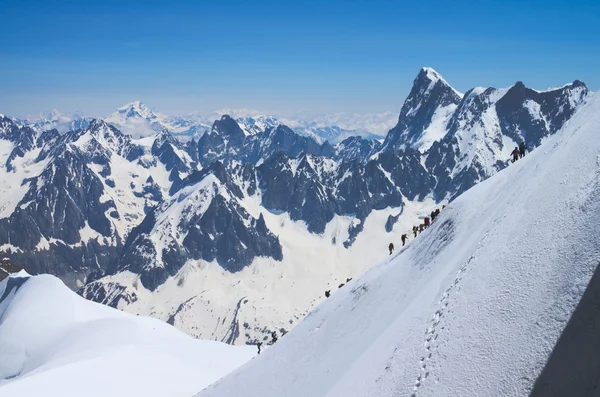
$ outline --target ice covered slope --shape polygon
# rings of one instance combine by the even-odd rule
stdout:
[[[199,395],[205,397],[240,395],[252,396],[520,396],[528,394],[586,288],[600,257],[600,235],[596,232],[600,219],[600,95],[594,95],[562,130],[520,161],[466,192],[445,209],[432,227],[390,261],[374,268],[333,295],[271,349]]]
[[[158,320],[130,315],[108,307],[85,300],[70,290],[57,278],[47,275],[30,277],[26,275],[19,277],[11,277],[0,283],[0,396],[172,396],[188,396],[201,389],[251,358],[255,353],[255,347],[234,347],[218,342],[195,340]]]

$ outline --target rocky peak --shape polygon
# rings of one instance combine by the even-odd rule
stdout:
[[[243,131],[235,120],[228,115],[223,115],[220,120],[216,120],[213,124],[212,131],[216,132],[225,137],[241,137],[245,136]]]
[[[388,134],[384,142],[382,150],[395,150],[410,146],[418,145],[426,131],[433,121],[439,117],[449,117],[449,113],[461,102],[462,94],[449,85],[433,68],[422,68],[414,81],[413,86],[401,110],[398,123]]]

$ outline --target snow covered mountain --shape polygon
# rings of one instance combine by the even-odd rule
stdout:
[[[233,117],[247,135],[253,135],[284,123],[293,129],[297,134],[311,138],[321,144],[327,141],[332,144],[336,144],[349,137],[360,136],[365,139],[374,140],[381,139],[382,135],[374,134],[364,126],[371,124],[380,131],[384,130],[389,121],[388,113],[377,115],[369,114],[363,115],[357,114],[349,115],[339,114],[335,115],[321,116],[320,121],[297,118],[285,118],[283,122],[274,116],[261,115],[258,111],[229,109],[206,114],[194,113],[169,116],[153,111],[139,100],[124,105],[108,116],[103,119],[126,134],[136,138],[151,136],[165,129],[182,142],[187,142],[193,139],[198,140],[207,132],[209,132],[214,121],[225,115]],[[81,114],[65,114],[53,109],[49,114],[36,117],[29,117],[24,119],[12,118],[11,120],[20,127],[29,127],[39,132],[55,129],[61,133],[65,133],[76,129],[85,129],[94,118],[82,116]],[[334,121],[346,125],[357,126],[354,128],[348,128],[330,123]]]
[[[0,249],[32,273],[47,272],[60,276],[71,288],[87,283],[79,292],[85,297],[135,313],[151,315],[164,320],[193,335],[232,343],[257,342],[276,329],[288,329],[322,299],[324,291],[335,288],[387,256],[387,244],[423,221],[433,210],[507,166],[507,151],[523,138],[531,150],[557,131],[572,117],[590,95],[582,82],[543,92],[527,89],[520,83],[509,89],[472,89],[462,97],[434,69],[421,69],[397,123],[383,143],[352,136],[335,145],[302,135],[273,118],[246,116],[242,122],[224,114],[204,134],[181,145],[166,129],[138,140],[102,120],[94,120],[87,128],[62,134],[57,131],[40,132],[0,118],[0,189]],[[163,119],[138,103],[125,108],[122,119],[145,119],[158,129]]]
[[[427,154],[426,165],[438,181],[435,191],[436,195],[459,194],[505,167],[512,151],[520,142],[524,142],[529,150],[539,145],[545,138],[559,130],[572,116],[589,95],[587,87],[579,80],[560,88],[542,92],[526,88],[520,81],[508,89],[476,88],[468,91],[463,98],[447,124],[448,131],[442,139],[433,143]]]
[[[447,101],[454,101],[459,96],[435,70],[423,69],[415,81],[415,86],[403,109],[398,127],[392,129],[383,145],[355,136],[333,147],[299,135],[280,124],[255,133],[226,115],[216,122],[212,129],[191,149],[205,168],[172,187],[172,198],[154,211],[131,236],[116,268],[111,268],[107,277],[88,284],[80,291],[85,297],[133,312],[150,313],[195,335],[236,343],[259,341],[275,329],[286,329],[323,297],[323,291],[335,287],[367,267],[358,260],[367,257],[384,259],[386,253],[384,240],[395,241],[434,208],[506,166],[504,154],[497,155],[489,168],[481,168],[479,147],[497,144],[485,135],[469,134],[468,129],[479,122],[481,113],[463,111],[467,99],[462,99],[448,118],[446,136],[468,136],[469,142],[460,150],[448,144],[443,159],[471,155],[463,164],[448,164],[448,170],[476,169],[481,173],[466,181],[459,172],[445,179],[436,175],[438,163],[431,164],[432,151],[423,150],[419,143],[429,125],[426,121],[411,129],[409,134],[398,134],[409,116],[416,124],[413,108],[425,114],[436,114],[431,108],[448,107]],[[586,98],[588,89],[577,82],[560,89],[532,95],[540,103],[556,103],[559,109],[554,129],[539,131],[538,137],[553,134]],[[272,294],[252,295],[248,290],[263,291],[278,278],[287,279],[297,265],[315,274],[309,281],[294,276],[286,288],[301,289],[306,296],[298,297],[288,289]],[[517,117],[512,126],[513,135],[502,139],[516,140],[523,135],[531,139],[531,147],[538,145],[528,117]],[[302,254],[306,262],[298,265],[298,240],[313,242],[314,252]],[[528,99],[514,101],[514,110],[527,109]],[[188,284],[201,287],[202,293],[189,287],[176,287]],[[465,113],[470,123],[457,126]],[[431,147],[437,147],[448,138],[441,138]],[[372,252],[374,246],[379,246],[377,255]],[[506,101],[498,97],[500,108]],[[324,266],[323,257],[332,263]]]
[[[169,117],[153,111],[139,101],[134,101],[121,107],[103,120],[116,127],[123,132],[137,138],[142,137],[151,136],[165,129],[176,136],[189,137],[202,135],[205,131],[209,129],[210,124],[206,124],[204,120],[182,117]]]
[[[284,125],[292,130],[297,134],[302,136],[311,138],[319,144],[323,144],[327,142],[332,145],[338,144],[345,139],[352,137],[358,136],[366,140],[376,140],[383,137],[364,130],[354,130],[346,129],[336,125],[330,125],[297,119],[284,119],[284,121],[272,116],[257,115],[255,116],[248,116],[235,118],[236,122],[247,135],[255,135],[280,125]],[[198,138],[202,135],[194,135]]]
[[[398,123],[388,134],[380,152],[412,153],[415,149],[428,171],[436,180],[433,193],[437,200],[454,197],[506,167],[510,154],[520,142],[524,142],[529,150],[539,145],[543,139],[559,130],[590,94],[587,88],[580,80],[548,91],[538,91],[526,88],[521,81],[506,89],[475,87],[463,95],[449,85],[437,72],[430,68],[423,68],[415,80],[413,87],[402,108]]]
[[[269,127],[265,130],[253,131],[249,130],[247,126],[241,125],[226,114],[219,120],[215,121],[211,130],[201,137],[196,148],[192,148],[201,163],[205,166],[217,160],[227,164],[233,161],[245,163],[256,164],[279,152],[292,156],[297,156],[303,153],[328,157],[333,156],[335,152],[334,148],[327,142],[320,144],[311,138],[299,135],[285,125],[278,125]]]
[[[466,99],[462,99],[448,118],[447,129],[464,114],[472,115],[471,121],[443,136],[468,136],[463,148],[447,145],[443,159],[471,154],[463,164],[449,164],[448,169],[463,167],[481,172],[469,180],[453,176],[445,179],[437,175],[437,164],[430,165],[433,154],[417,144],[430,125],[423,122],[409,134],[403,134],[391,145],[400,128],[392,129],[383,145],[357,137],[348,139],[334,147],[300,136],[282,124],[256,132],[226,116],[215,122],[210,132],[188,147],[188,152],[207,168],[203,171],[192,174],[187,182],[173,185],[171,194],[178,198],[177,189],[186,189],[182,197],[163,204],[128,242],[127,257],[121,257],[116,268],[111,268],[107,277],[87,285],[81,292],[85,297],[134,312],[151,313],[195,335],[235,343],[254,342],[266,337],[274,329],[287,329],[323,297],[323,291],[338,285],[366,268],[360,258],[384,258],[386,251],[382,246],[375,255],[372,248],[387,240],[395,241],[434,208],[506,166],[503,152],[494,159],[493,167],[483,168],[476,161],[480,145],[493,145],[485,135],[469,134],[466,130],[479,122],[481,112],[461,113]],[[413,117],[409,109],[435,114],[430,108],[449,107],[443,98],[456,99],[457,93],[435,70],[423,69],[415,81],[415,86],[400,118],[399,126],[409,125],[402,117]],[[557,90],[539,93],[538,102],[551,103],[550,96],[560,111],[555,128],[541,133],[548,135],[554,133],[586,98],[588,89],[577,82]],[[539,144],[530,132],[531,118],[522,117],[513,123],[513,130],[532,139],[531,148]],[[280,288],[299,288],[304,291],[301,297],[286,289],[276,293],[252,295],[249,290],[262,291],[279,278]],[[315,274],[308,283],[301,275],[281,284],[297,266],[307,267],[306,263],[314,264],[306,270]],[[298,265],[298,240],[312,242],[311,252],[302,254],[306,261]],[[215,197],[223,197],[213,211],[206,211],[207,201]],[[514,103],[515,109],[527,108],[527,99]],[[178,285],[203,286],[202,292]],[[332,263],[323,265],[324,256]]]
[[[93,120],[86,129],[71,131],[62,135],[56,130],[40,132],[28,127],[19,127],[5,117],[0,120],[0,179],[0,250],[9,254],[16,263],[27,264],[27,270],[36,273],[45,272],[60,276],[72,287],[83,282],[91,271],[101,273],[115,260],[130,230],[141,222],[146,212],[166,198],[173,181],[181,181],[193,167],[191,159],[166,132],[136,141],[101,120]]]
[[[416,396],[535,396],[596,395],[598,388],[597,366],[598,326],[597,308],[600,238],[596,230],[600,217],[598,156],[600,145],[597,135],[600,125],[600,97],[597,93],[558,133],[544,140],[541,146],[516,163],[466,192],[450,204],[428,230],[391,258],[342,288],[314,310],[291,332],[265,353],[198,395],[214,397],[242,394],[246,396],[380,396],[399,395]]]
[[[29,277],[25,272],[9,277],[0,283],[0,395],[13,397],[42,395],[63,396],[131,396],[135,395],[154,396],[192,395],[253,357],[257,351],[254,347],[233,347],[222,343],[193,339],[161,321],[129,314],[85,300],[71,291],[57,278],[47,275]]]

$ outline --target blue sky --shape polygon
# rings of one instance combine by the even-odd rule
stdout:
[[[138,99],[165,113],[206,112],[223,108],[251,108],[274,114],[288,114],[300,110],[310,112],[359,112],[398,111],[420,67],[432,66],[458,89],[464,91],[473,86],[509,86],[519,79],[532,88],[545,88],[580,79],[595,91],[600,87],[600,2],[596,1],[343,1],[91,1],[22,1],[3,0],[0,28],[0,113],[20,115],[58,109],[102,117],[126,102]]]

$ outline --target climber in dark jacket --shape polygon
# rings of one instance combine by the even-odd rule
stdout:
[[[519,146],[519,152],[520,158],[523,158],[525,156],[526,152],[526,146],[524,142],[521,142]]]
[[[393,243],[390,243],[388,249],[389,247],[390,255],[393,253],[394,247]]]
[[[404,246],[407,239],[408,239],[407,234],[403,234],[401,237],[402,242],[402,246]]]
[[[513,158],[512,159],[513,164],[515,162],[519,159],[520,152],[518,147],[514,147],[516,148],[511,152]]]

